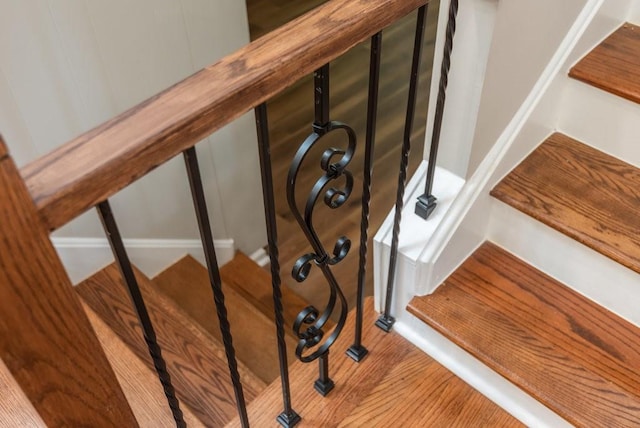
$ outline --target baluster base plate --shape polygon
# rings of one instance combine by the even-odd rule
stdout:
[[[360,346],[353,345],[346,351],[346,355],[348,356],[356,362],[360,362],[361,361],[365,358],[368,353],[368,351],[364,346],[360,345]]]
[[[415,209],[415,213],[419,216],[424,219],[428,219],[431,214],[437,206],[437,198],[432,195],[424,194],[418,198]]]
[[[386,317],[382,315],[376,320],[375,325],[381,329],[386,332],[390,332],[392,327],[395,322],[395,318],[391,317],[392,316]]]
[[[276,420],[282,427],[289,428],[293,427],[298,424],[301,420],[301,418],[295,411],[291,410],[288,414],[284,412],[279,415]]]
[[[334,389],[335,385],[335,384],[331,379],[327,379],[325,382],[319,379],[314,382],[314,389],[324,397],[325,396],[332,390]]]

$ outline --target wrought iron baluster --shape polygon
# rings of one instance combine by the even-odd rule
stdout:
[[[363,310],[366,275],[366,268],[368,245],[368,236],[371,190],[371,186],[377,113],[381,57],[382,53],[382,31],[371,37],[370,63],[367,117],[364,166],[363,175],[362,208],[360,231],[360,242],[357,298],[355,320],[355,328],[354,343],[347,351],[347,355],[358,363],[367,355],[368,351],[362,344]]]
[[[287,179],[287,198],[290,209],[314,251],[299,257],[292,270],[292,276],[299,282],[303,282],[308,276],[313,264],[319,267],[329,286],[330,295],[327,304],[322,312],[312,306],[305,308],[298,316],[294,324],[294,330],[300,340],[296,349],[296,356],[303,362],[319,360],[320,374],[315,389],[325,396],[334,386],[329,376],[328,351],[344,327],[348,309],[346,299],[330,267],[341,262],[349,252],[352,242],[345,236],[338,238],[333,250],[333,257],[328,254],[314,227],[313,214],[318,201],[322,197],[323,202],[332,209],[340,208],[348,199],[353,190],[353,177],[347,167],[354,155],[356,144],[356,135],[352,128],[342,123],[330,120],[329,109],[329,63],[314,73],[314,83],[315,117],[312,134],[304,141],[298,150],[291,165]],[[328,148],[323,152],[320,164],[323,174],[316,182],[308,196],[304,207],[300,207],[296,198],[296,188],[298,175],[305,158],[315,145],[325,136],[333,131],[344,132],[347,138],[347,149]],[[332,333],[326,338],[323,328],[339,302],[340,308],[339,319]],[[343,186],[331,185],[334,181],[344,177],[345,182]]]
[[[427,4],[418,9],[414,47],[409,92],[402,149],[394,220],[391,251],[387,281],[386,297],[384,311],[376,322],[376,326],[387,332],[391,329],[395,320],[390,314],[395,277],[398,252],[398,245],[401,219],[404,202],[404,196],[411,139],[411,133],[414,121],[422,48],[425,25],[425,20],[427,9]]]
[[[198,223],[211,285],[224,346],[230,374],[241,424],[244,427],[249,427],[247,412],[241,381],[237,366],[231,331],[228,319],[226,306],[214,244],[213,236],[209,219],[199,166],[195,147],[191,147],[183,152],[185,162]]]
[[[261,104],[255,110],[257,132],[263,192],[263,196],[270,262],[276,329],[282,392],[284,409],[276,419],[283,427],[294,427],[302,418],[292,409],[284,325],[280,270],[278,242],[275,208],[275,201],[268,125],[267,108],[266,104]]]
[[[97,210],[120,272],[125,283],[139,321],[142,327],[144,339],[146,343],[155,368],[162,386],[177,427],[186,427],[182,412],[164,360],[162,356],[161,348],[157,342],[156,334],[145,304],[129,258],[108,200],[97,205]]]
[[[455,34],[456,26],[456,20],[458,8],[458,0],[451,0],[449,12],[441,71],[436,109],[429,156],[427,175],[424,194],[419,197],[416,204],[415,213],[426,220],[437,206],[437,198],[432,194],[436,163],[440,139],[448,81],[448,77],[451,61],[451,57],[453,46],[453,38]]]

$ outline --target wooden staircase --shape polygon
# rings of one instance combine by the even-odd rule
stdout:
[[[490,242],[485,242],[432,295],[413,298],[409,305],[409,311],[575,426],[640,427],[640,328],[562,284]],[[636,273],[640,273],[640,169],[604,153],[561,133],[553,133],[490,192],[492,196],[611,259]],[[626,23],[572,68],[570,76],[640,104],[640,28]],[[640,280],[629,286],[640,286]]]
[[[332,349],[330,368],[336,387],[325,399],[312,388],[317,374],[317,364],[303,364],[291,357],[290,375],[294,408],[304,417],[300,426],[473,426],[522,426],[519,422],[415,347],[394,333],[387,334],[374,327],[376,315],[371,298],[366,303],[364,339],[371,353],[359,365],[343,353],[351,344],[354,319],[351,313],[343,333]],[[239,426],[223,350],[217,338],[218,333],[206,269],[188,255],[174,264],[151,281],[140,272],[136,273],[186,419],[190,426]],[[142,337],[139,326],[116,267],[110,265],[80,284],[77,290],[106,351],[137,417],[142,426],[172,426],[173,422]],[[274,419],[281,410],[281,390],[279,377],[266,388],[262,377],[269,377],[278,366],[274,335],[274,325],[263,312],[270,304],[270,276],[242,253],[221,270],[245,394],[249,405],[249,417],[253,426],[278,426]],[[284,290],[285,301],[295,308],[307,306],[305,302],[289,290]],[[288,344],[292,350],[293,335],[289,335]],[[273,342],[263,344],[265,335]]]

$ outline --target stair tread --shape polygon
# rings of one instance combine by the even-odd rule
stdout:
[[[590,147],[560,133],[554,133],[507,176],[491,191],[491,195],[580,242],[640,274],[640,218],[637,214],[640,209],[640,169]]]
[[[343,353],[350,346],[353,337],[354,315],[352,311],[341,335],[332,348],[330,359],[330,375],[337,385],[324,399],[312,388],[318,374],[317,363],[304,364],[297,361],[290,366],[290,372],[293,407],[302,417],[301,427],[310,426],[421,426],[440,427],[492,426],[509,427],[522,426],[519,422],[396,333],[385,333],[373,325],[377,315],[373,309],[373,298],[368,298],[365,303],[363,340],[370,353],[362,362],[356,363]],[[278,426],[275,419],[282,407],[280,382],[274,382],[248,407],[249,419],[254,426]],[[228,426],[240,426],[237,419]]]
[[[147,277],[136,269],[135,272],[151,318],[170,374],[179,399],[190,407],[196,417],[207,426],[221,426],[237,415],[235,400],[222,345],[197,325],[168,299],[154,289]],[[113,263],[78,285],[76,289],[82,299],[129,347],[134,353],[150,367],[153,365],[142,336],[141,329],[117,267]],[[245,396],[248,401],[254,398],[264,388],[264,384],[241,364],[239,368],[243,383]]]
[[[223,283],[223,290],[233,337],[233,341],[237,356],[249,369],[265,383],[271,383],[279,374],[278,353],[276,345],[276,333],[272,316],[265,315],[226,282],[229,278],[226,274]],[[221,340],[218,319],[213,304],[213,298],[207,269],[191,256],[186,256],[161,273],[153,279],[153,284],[185,311],[208,332],[217,339]],[[294,358],[293,352],[296,343],[291,336],[286,336],[290,359]]]
[[[274,316],[271,275],[242,252],[238,252],[233,260],[221,267],[220,272],[224,284],[232,288],[259,309],[267,317],[273,320]],[[296,336],[291,327],[299,313],[310,304],[283,283],[282,288],[283,314],[287,333],[297,340]]]
[[[640,104],[640,27],[629,23],[625,23],[576,64],[570,71],[569,75],[572,77]]]
[[[100,317],[84,303],[84,308],[88,318],[98,338],[140,427],[156,428],[165,427],[170,428],[175,426],[175,422],[169,408],[161,385],[154,371],[134,354],[120,338],[100,318]],[[181,403],[181,408],[185,421],[189,427],[205,427],[202,423],[198,420],[185,403]]]
[[[22,390],[3,361],[0,358],[0,398],[0,426],[5,427],[18,427],[47,428],[45,423]],[[3,148],[2,144],[0,144],[0,157]]]
[[[413,298],[408,307],[409,311],[576,426],[637,426],[640,422],[640,375],[637,370],[640,365],[640,329],[568,288],[491,243],[486,242],[471,256],[431,295]]]

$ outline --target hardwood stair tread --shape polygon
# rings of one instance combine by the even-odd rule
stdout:
[[[47,426],[20,387],[3,361],[0,358],[0,395],[2,398],[0,401],[0,426],[5,427],[20,427],[43,428]],[[0,157],[2,154],[3,147],[0,143]]]
[[[640,177],[639,169],[560,133],[554,133],[512,171],[491,191],[491,195],[608,257],[634,271],[640,273]]]
[[[569,75],[574,78],[614,94],[640,104],[640,27],[626,22],[571,68]]]
[[[195,416],[207,426],[222,426],[237,415],[234,394],[229,377],[225,354],[221,344],[200,327],[167,298],[154,289],[149,279],[136,269],[135,272],[151,318],[174,386],[179,399],[189,407]],[[153,369],[153,364],[147,350],[138,321],[117,267],[113,263],[86,280],[75,288],[84,302],[120,337],[139,358]],[[243,382],[245,398],[249,401],[256,397],[265,385],[240,362],[239,369]]]
[[[112,367],[122,389],[141,428],[175,427],[175,422],[169,408],[161,385],[154,371],[134,354],[127,346],[91,308],[84,304],[84,309]],[[186,404],[182,402],[181,407],[185,421],[189,427],[204,427]]]
[[[232,260],[220,268],[220,273],[224,284],[233,289],[251,303],[267,317],[273,320],[274,314],[271,276],[269,272],[258,265],[242,252],[238,252]],[[297,338],[292,327],[297,316],[303,309],[311,304],[289,288],[283,280],[282,291],[283,314],[287,333],[297,342]]]
[[[278,352],[276,345],[276,332],[272,316],[265,315],[233,287],[228,286],[226,280],[230,277],[226,274],[223,283],[223,290],[233,337],[233,341],[237,356],[248,368],[266,384],[270,383],[279,376]],[[211,335],[221,341],[221,336],[207,269],[191,256],[185,256],[153,279],[154,286],[169,297]],[[293,360],[296,341],[290,336],[286,336],[289,353],[289,361]]]
[[[353,311],[349,316],[343,332],[332,348],[330,359],[330,375],[337,385],[324,399],[312,388],[318,373],[317,363],[304,364],[296,360],[290,367],[290,372],[293,407],[302,417],[299,427],[370,426],[409,426],[454,427],[483,426],[518,427],[522,425],[514,418],[396,333],[385,333],[373,325],[377,315],[373,309],[373,298],[367,298],[365,306],[364,328],[363,332],[364,342],[370,353],[362,362],[356,363],[344,354],[353,341],[354,317]],[[279,426],[274,419],[282,409],[280,381],[272,383],[248,408],[249,419],[255,427]],[[240,422],[236,419],[228,426],[237,427]]]
[[[576,426],[638,426],[640,422],[640,347],[640,329],[568,288],[493,244],[486,242],[471,256],[431,295],[412,298],[408,311],[437,330],[490,367]]]

